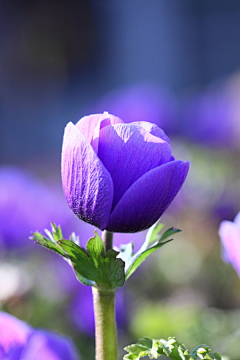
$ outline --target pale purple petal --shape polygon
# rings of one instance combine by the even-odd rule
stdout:
[[[23,321],[19,320],[8,313],[0,312],[0,348],[3,349],[4,353],[8,353],[9,352],[11,348],[17,347],[24,346],[27,340],[27,339],[31,332],[31,328],[25,323]]]
[[[111,214],[107,228],[108,231],[115,232],[135,232],[145,230],[155,223],[165,211],[179,191],[186,177],[189,167],[189,162],[176,161],[172,161],[156,168],[148,172],[139,179],[128,189]]]
[[[113,186],[111,176],[103,165],[90,145],[85,138],[71,122],[66,127],[63,141],[62,158],[62,180],[65,196],[70,207],[75,214],[80,219],[96,226],[103,230],[107,225],[112,205],[113,193]]]
[[[91,145],[96,153],[98,153],[99,131],[104,127],[109,125],[113,125],[117,123],[123,123],[123,121],[119,118],[106,112],[102,113],[104,114],[97,114],[83,117],[83,118],[79,120],[76,126],[81,133],[87,140]]]
[[[23,350],[21,354],[21,360],[78,360],[79,358],[77,354],[76,350],[71,340],[67,338],[53,333],[49,331],[35,331],[30,337],[28,341],[27,345]]]
[[[167,162],[171,159],[171,149],[168,143],[161,139],[148,133],[144,128],[135,126],[130,124],[116,124],[116,125],[105,127],[100,131],[98,156],[111,175],[113,181],[114,187],[113,209],[124,194],[131,185],[144,174],[150,170],[158,166]]]
[[[240,232],[240,211],[236,216],[234,220],[234,223],[237,224],[237,225],[239,229]]]
[[[220,225],[219,232],[219,237],[220,235],[223,250],[223,254],[222,254],[224,261],[228,262],[229,263],[234,267],[240,277],[240,227],[234,222],[227,221],[223,221]]]
[[[152,123],[144,121],[140,121],[138,122],[134,122],[130,124],[134,125],[138,127],[140,126],[142,127],[151,134],[162,139],[167,142],[170,143],[170,141],[168,137],[162,129],[161,129],[156,125]]]

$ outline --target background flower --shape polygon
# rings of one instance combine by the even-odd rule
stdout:
[[[233,222],[227,221],[225,221],[221,222],[219,229],[219,234],[221,241],[223,252],[222,254],[224,261],[232,265],[236,271],[239,277],[240,277],[240,213],[238,213]]]
[[[4,312],[0,312],[0,359],[19,360],[78,360],[79,358],[75,348],[71,340],[63,336],[61,336],[52,332],[43,330],[35,330],[25,323]]]

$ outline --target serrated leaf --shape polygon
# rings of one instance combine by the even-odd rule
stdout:
[[[87,251],[89,255],[90,256],[97,259],[104,256],[105,252],[105,248],[104,244],[102,240],[98,234],[96,230],[94,232],[94,237],[90,238],[87,243],[86,246]]]
[[[181,348],[178,347],[182,344],[180,344],[178,343],[175,337],[169,337],[167,341],[162,339],[159,342],[159,343],[163,349],[165,355],[170,356],[171,354],[171,359],[176,360],[186,360],[183,352]],[[184,345],[183,346],[184,348]]]
[[[124,356],[123,360],[134,360],[139,359],[138,355],[134,354],[128,354]]]
[[[161,230],[164,226],[164,224],[161,224],[157,222],[153,225],[152,226],[148,231],[144,242],[139,250],[134,256],[136,258],[142,253],[148,249],[150,244],[159,242],[160,240],[160,234],[159,234]]]
[[[88,286],[92,286],[96,287],[96,283],[95,282],[85,278],[82,276],[74,269],[75,270],[75,274],[78,280],[83,284]]]
[[[55,223],[51,222],[52,232],[54,240],[57,241],[61,239],[63,239],[62,231],[60,226],[57,227]]]
[[[84,249],[69,240],[60,240],[58,243],[62,248],[69,256],[71,260],[73,266],[76,272],[81,276],[87,279],[92,281],[96,281],[96,279],[98,276],[96,268],[93,261]]]
[[[205,360],[222,360],[221,356],[217,353],[213,353],[210,348],[206,345],[199,345],[193,349],[191,353],[186,347],[186,346],[178,342],[175,337],[169,337],[168,340],[161,339],[159,340],[143,339],[139,339],[137,343],[131,345],[124,348],[129,354],[125,355],[123,359],[126,360],[134,359],[139,360],[143,357],[147,356],[151,359],[156,359],[163,355],[167,356],[173,360],[197,360],[201,359]]]
[[[157,222],[150,228],[148,232],[144,242],[139,250],[135,255],[133,252],[133,245],[130,243],[126,245],[121,245],[121,250],[119,256],[121,259],[125,261],[125,268],[126,280],[128,279],[153,251],[154,251],[167,243],[173,239],[165,240],[170,236],[176,233],[182,231],[173,227],[164,232],[164,234],[160,237],[160,232],[164,225]],[[148,247],[153,241],[154,243],[152,246]]]
[[[138,360],[143,357],[148,355],[151,358],[157,359],[158,355],[153,347],[153,340],[146,338],[141,338],[143,339],[139,339],[137,343],[126,347],[123,349],[129,352],[129,354],[124,356],[124,360],[129,359],[134,359]],[[130,354],[131,356],[131,357],[129,356]]]
[[[151,243],[153,243],[159,240],[160,238],[160,232],[163,228],[165,225],[161,223],[157,222],[151,226],[147,233],[146,237],[146,241],[148,244],[147,248]]]
[[[117,258],[118,252],[112,249],[111,249],[107,251],[106,256],[106,263],[108,264],[106,267],[106,277],[108,283],[114,288],[122,287],[125,281],[125,275],[124,271],[125,263],[119,258]]]
[[[108,290],[115,289],[122,286],[125,280],[124,271],[124,262],[119,258],[115,257],[119,254],[115,250],[111,249],[105,254],[103,253],[102,248],[98,243],[96,247],[93,243],[93,237],[88,245],[88,249],[92,256],[84,251],[81,247],[70,241],[66,240],[59,241],[60,245],[69,256],[75,271],[78,275],[79,281],[82,276],[87,286],[86,279],[91,282],[92,282],[99,288],[103,290]]]
[[[164,233],[161,237],[160,241],[162,242],[163,241],[169,237],[175,234],[176,233],[181,232],[181,230],[173,227],[171,228],[170,228],[164,232]]]
[[[159,344],[160,349],[162,349],[163,353],[164,354],[168,356],[169,358],[170,353],[171,355],[172,350],[174,347],[175,346],[171,344],[173,343],[169,343],[168,341],[161,339],[163,340],[158,341],[158,346]]]
[[[134,259],[128,268],[126,272],[126,281],[136,270],[146,259],[149,255],[157,249],[169,242],[173,240],[167,240],[167,241],[160,243],[157,244],[139,254],[135,259],[135,255],[134,258]]]
[[[38,244],[42,246],[59,254],[64,257],[67,257],[67,255],[59,245],[58,243],[53,240],[53,238],[49,237],[51,238],[44,237],[41,233],[37,232],[35,232],[31,238],[33,240]]]

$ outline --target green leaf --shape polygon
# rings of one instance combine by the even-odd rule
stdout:
[[[58,243],[70,258],[74,269],[79,280],[85,284],[98,287],[100,289],[108,291],[113,290],[123,285],[125,281],[124,268],[124,262],[120,258],[116,258],[119,253],[112,249],[108,250],[106,254],[104,245],[102,240],[95,231],[95,236],[88,241],[87,246],[88,253],[76,244],[67,240],[60,240]]]
[[[165,225],[157,222],[150,228],[146,236],[145,240],[140,249],[135,255],[133,251],[133,247],[132,242],[126,245],[122,245],[120,249],[120,253],[118,257],[125,261],[125,265],[126,281],[130,277],[152,252],[159,248],[167,243],[172,240],[164,241],[165,240],[176,233],[182,231],[172,227],[164,232],[161,237],[160,232]],[[150,246],[153,242],[154,244]]]
[[[105,253],[105,245],[96,230],[93,238],[90,238],[86,245],[87,251],[78,245],[78,238],[73,232],[71,235],[69,240],[63,239],[62,231],[60,226],[57,227],[54,223],[51,223],[52,231],[45,230],[47,237],[38,232],[33,233],[32,239],[38,244],[43,246],[48,249],[54,251],[64,257],[72,266],[75,272],[77,279],[82,283],[89,286],[94,286],[104,290],[111,291],[123,285],[125,281],[124,267],[124,263],[120,258],[116,258],[119,253],[112,249]]]
[[[145,240],[138,252],[134,255],[134,258],[136,258],[142,253],[149,248],[149,244],[150,245],[153,243],[159,242],[160,238],[160,232],[164,226],[164,224],[161,224],[157,222],[148,230]]]
[[[151,243],[153,243],[159,240],[160,238],[160,231],[163,229],[164,225],[164,224],[158,222],[154,224],[153,224],[148,231],[146,236],[146,240],[148,244],[147,248]]]
[[[160,241],[162,242],[163,241],[169,237],[175,234],[176,233],[181,232],[181,230],[173,227],[171,228],[170,228],[164,232],[164,233],[161,237]]]
[[[61,247],[69,256],[73,266],[76,272],[81,276],[82,276],[87,279],[93,281],[95,281],[98,277],[97,271],[92,258],[90,258],[86,251],[82,248],[76,244],[68,240],[61,240],[58,242]]]
[[[207,345],[199,345],[193,349],[192,353],[182,344],[177,341],[175,337],[169,337],[168,340],[161,339],[159,340],[153,340],[145,338],[143,339],[139,339],[137,343],[126,347],[123,349],[129,353],[124,356],[123,360],[129,360],[133,359],[138,360],[147,355],[151,359],[156,359],[163,355],[167,356],[173,360],[200,360],[198,359],[207,360],[220,360],[222,359],[220,355],[214,352],[214,354],[211,350]]]
[[[67,254],[66,254],[57,242],[58,238],[57,237],[58,235],[62,235],[60,225],[57,231],[59,232],[55,232],[51,233],[50,231],[46,230],[45,231],[48,236],[48,238],[44,236],[39,232],[35,232],[31,238],[34,241],[38,244],[48,249],[53,251],[66,258],[68,258]],[[59,229],[60,227],[60,231]]]
[[[128,268],[126,272],[126,281],[136,270],[146,259],[149,255],[157,249],[161,247],[172,240],[167,240],[167,241],[160,243],[158,243],[150,248],[139,254],[138,257],[134,257],[132,262]]]
[[[75,274],[78,280],[83,284],[88,286],[92,286],[96,287],[96,283],[95,282],[85,278],[85,277],[82,276],[74,269]]]
[[[90,238],[87,243],[86,246],[87,251],[89,255],[90,256],[97,259],[104,256],[105,252],[105,249],[104,244],[102,240],[98,234],[96,230],[94,232],[94,237]]]

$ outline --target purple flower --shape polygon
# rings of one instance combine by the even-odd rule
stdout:
[[[239,148],[239,142],[240,131],[239,124],[239,102],[240,78],[238,72],[228,77],[220,79],[217,79],[211,83],[203,90],[197,93],[193,93],[189,96],[185,98],[182,115],[182,133],[194,141],[211,146],[226,148]]]
[[[137,122],[126,124],[119,118],[106,113],[86,116],[75,125],[68,123],[64,135],[62,153],[62,176],[63,188],[68,204],[77,217],[104,230],[112,232],[136,232],[144,230],[154,224],[165,211],[179,191],[188,173],[189,163],[174,159],[172,155],[169,140],[163,131],[155,125],[147,122]]]
[[[49,225],[49,217],[53,212],[52,197],[50,192],[46,189],[44,185],[28,172],[12,166],[4,166],[0,168],[0,186],[1,190],[0,201],[0,215],[1,219],[0,226],[0,239],[6,247],[25,246],[29,246],[33,243],[29,239],[30,232],[37,229],[43,229]]]
[[[79,358],[75,348],[70,339],[59,335],[49,331],[32,329],[29,325],[6,313],[0,311],[0,359],[5,360],[78,360]]]
[[[235,269],[238,274],[239,278],[240,276],[240,211],[235,218],[234,222],[226,221],[221,222],[219,230],[219,235],[221,240],[223,252],[222,255],[224,261],[232,265]]]
[[[61,183],[54,182],[52,186],[47,185],[41,181],[28,171],[12,166],[2,166],[0,169],[0,234],[0,244],[7,248],[18,248],[23,247],[25,251],[27,247],[35,246],[33,242],[28,239],[32,231],[44,231],[45,228],[49,228],[51,221],[61,225],[64,234],[68,237],[73,230],[80,232],[82,227],[74,216],[69,210],[61,190]]]

